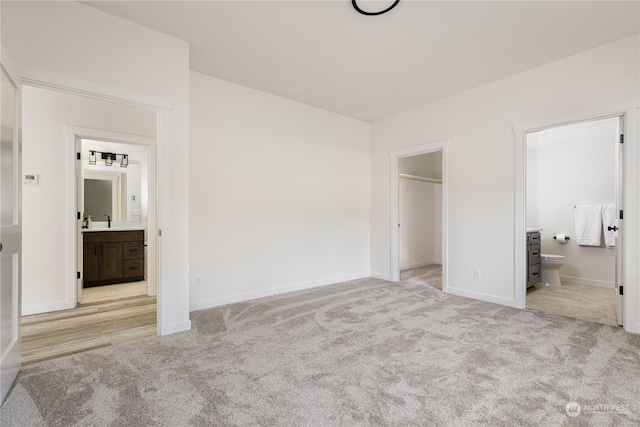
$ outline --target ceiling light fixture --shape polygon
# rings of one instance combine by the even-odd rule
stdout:
[[[400,0],[395,0],[393,4],[389,7],[388,8],[378,12],[368,12],[361,9],[359,7],[357,4],[356,0],[352,0],[352,5],[356,11],[364,15],[370,16],[374,16],[383,14],[390,11],[392,9],[398,4]]]

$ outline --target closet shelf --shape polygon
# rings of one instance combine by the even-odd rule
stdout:
[[[400,173],[399,177],[403,179],[413,180],[423,182],[437,183],[441,184],[442,183],[442,179],[431,178],[412,175]]]

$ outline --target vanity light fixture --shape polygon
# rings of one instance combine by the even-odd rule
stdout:
[[[107,152],[102,152],[94,150],[89,150],[89,165],[96,165],[96,155],[98,152],[101,156],[101,160],[105,160],[105,166],[112,166],[115,159],[117,159],[117,156],[121,156],[121,160],[120,167],[127,167],[129,164],[129,154],[123,154]]]

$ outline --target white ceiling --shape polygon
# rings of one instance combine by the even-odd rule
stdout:
[[[325,1],[86,1],[90,6],[181,39],[190,43],[190,68],[195,71],[366,121],[373,121],[640,32],[640,2],[588,1],[497,1],[445,2],[401,0],[397,7],[385,15],[369,17],[354,12],[350,0]],[[365,2],[362,8],[374,10],[376,5]],[[377,4],[381,9],[392,3],[386,0]]]

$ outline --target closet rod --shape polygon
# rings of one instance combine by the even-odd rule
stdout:
[[[399,176],[401,178],[418,181],[424,182],[437,183],[442,183],[442,179],[429,178],[412,175],[400,173]]]

